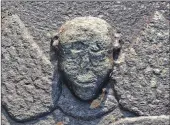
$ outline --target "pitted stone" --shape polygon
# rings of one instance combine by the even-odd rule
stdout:
[[[125,55],[125,60],[126,61],[114,68],[113,73],[113,77],[116,81],[115,88],[120,105],[125,108],[131,111],[135,112],[139,115],[168,115],[169,113],[169,57],[169,28],[169,23],[163,16],[160,12],[156,11],[152,17],[151,22],[147,26],[141,33],[133,42],[130,48],[127,49]]]
[[[144,116],[133,118],[128,118],[120,119],[119,121],[108,124],[109,125],[169,125],[170,122],[168,121],[170,120],[169,117],[169,116],[162,115],[160,116]]]
[[[2,75],[2,106],[6,109],[10,116],[19,121],[22,121],[34,119],[41,115],[49,112],[55,108],[58,97],[60,92],[58,84],[58,75],[54,73],[54,79],[53,76],[53,71],[54,67],[50,62],[44,55],[38,46],[33,40],[26,28],[20,19],[16,14],[11,16],[7,17],[2,20]]]
[[[62,75],[64,81],[77,97],[83,100],[90,100],[97,96],[97,94],[101,89],[104,84],[108,81],[110,72],[111,72],[113,63],[112,54],[113,46],[115,38],[114,37],[115,29],[110,26],[107,22],[99,18],[93,17],[79,17],[67,22],[61,26],[59,31],[58,40],[59,55],[57,55],[59,58],[58,63],[59,61],[59,69]]]
[[[102,40],[103,44],[104,42],[107,46],[107,44],[111,44],[109,39],[110,39],[111,36],[109,36],[111,32],[112,28],[105,20],[96,17],[92,17],[88,16],[90,17],[78,17],[66,22],[67,23],[63,24],[59,30],[59,39],[60,43],[67,43],[74,42],[78,41],[87,42],[91,40],[93,41]]]

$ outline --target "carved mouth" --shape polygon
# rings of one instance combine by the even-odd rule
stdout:
[[[74,82],[74,85],[84,88],[91,88],[95,87],[96,83],[97,82]]]
[[[77,82],[80,83],[86,84],[91,83],[95,83],[97,80],[96,76],[93,74],[86,73],[86,74],[79,75],[75,78],[77,78]]]

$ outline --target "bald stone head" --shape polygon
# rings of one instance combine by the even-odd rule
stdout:
[[[57,40],[52,44],[58,47],[58,61],[59,63],[58,67],[64,81],[73,93],[76,96],[82,100],[91,100],[96,97],[99,92],[109,79],[109,75],[112,69],[113,65],[113,49],[115,44],[119,49],[119,44],[115,42],[119,36],[113,28],[105,21],[99,18],[93,17],[78,17],[74,19],[69,21],[68,21],[60,27],[59,34],[58,33]]]

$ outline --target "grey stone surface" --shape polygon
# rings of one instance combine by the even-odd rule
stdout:
[[[19,123],[11,120],[3,110],[1,114],[2,115],[1,120],[2,118],[2,125],[61,125],[62,122],[65,125],[102,125],[169,125],[170,119],[170,117],[168,116],[163,115],[159,116],[145,116],[130,118],[125,118],[119,119],[117,120],[112,114],[112,112],[107,115],[104,116],[100,118],[93,120],[82,120],[78,119],[68,116],[67,116],[59,110],[57,108],[54,112],[47,116],[45,116],[36,120],[28,122],[23,123]]]
[[[25,123],[21,122],[17,122],[11,119],[10,118],[6,111],[3,109],[2,108],[1,119],[2,119],[1,122],[2,125],[55,125],[55,124],[57,121],[56,122],[52,114],[50,114],[47,116],[41,117],[43,118],[38,118],[35,120],[33,120],[29,122],[23,122]],[[60,114],[61,116],[61,113]]]
[[[4,112],[2,108],[1,110],[1,124],[4,125],[10,125],[10,124],[12,120],[5,114],[5,110]]]
[[[2,104],[4,107],[13,118],[17,120],[25,120],[34,119],[39,116],[52,111],[56,106],[56,102],[59,97],[60,91],[58,81],[58,74],[54,74],[54,79],[53,74],[54,68],[50,61],[45,57],[43,53],[37,45],[33,40],[29,33],[20,19],[17,15],[12,15],[2,19],[2,56],[1,54],[2,60]]]
[[[170,122],[168,121],[170,120],[169,117],[170,116],[166,116],[162,115],[163,116],[147,116],[149,117],[143,116],[135,118],[126,118],[114,123],[114,124],[111,123],[111,125],[165,125],[169,125]]]
[[[160,114],[168,115],[169,113],[169,68],[169,23],[160,12],[156,11],[153,15],[151,20],[149,24],[144,28],[131,45],[121,57],[120,60],[125,60],[121,63],[118,59],[118,65],[114,68],[112,77],[116,80],[115,88],[119,102],[123,107],[136,113],[140,115],[162,115]]]
[[[59,30],[58,40],[56,40],[58,44],[57,47],[59,52],[55,55],[58,56],[58,62],[59,72],[61,73],[62,79],[64,82],[77,97],[85,101],[94,99],[102,88],[107,83],[109,79],[109,75],[112,70],[113,66],[113,59],[112,55],[113,51],[113,44],[115,40],[114,35],[116,33],[115,29],[110,26],[107,22],[99,18],[93,17],[78,17],[74,19],[69,21],[63,24]]]
[[[102,2],[98,1],[98,2],[92,1],[94,2],[71,2],[51,1],[37,2],[33,1],[27,2],[18,2],[14,1],[12,2],[2,2],[2,11],[1,18],[3,19],[7,17],[5,16],[18,15],[22,21],[25,27],[29,31],[30,35],[35,42],[46,56],[47,60],[51,59],[50,58],[50,40],[48,35],[51,31],[56,32],[59,28],[66,20],[71,19],[75,17],[82,16],[94,16],[99,17],[106,20],[110,24],[120,30],[123,36],[124,46],[123,44],[122,53],[128,52],[124,59],[123,56],[114,63],[121,63],[125,59],[130,59],[129,61],[138,64],[137,61],[132,61],[127,55],[131,56],[135,49],[138,56],[134,58],[136,59],[142,60],[141,57],[145,58],[146,56],[138,54],[136,50],[140,52],[148,48],[148,51],[152,50],[149,47],[153,45],[152,42],[146,43],[138,42],[141,44],[150,45],[144,49],[139,46],[133,45],[138,37],[142,37],[139,34],[143,27],[148,25],[148,24],[152,18],[152,15],[156,10],[162,14],[169,22],[169,6],[168,2],[134,2],[130,1],[126,2],[115,1]],[[163,45],[159,44],[159,49],[153,49],[153,59],[150,60],[150,63],[155,67],[147,68],[146,72],[149,78],[147,78],[153,82],[147,82],[146,81],[146,86],[151,85],[150,87],[141,87],[144,89],[138,89],[139,85],[144,85],[141,83],[145,83],[138,79],[137,84],[129,83],[131,85],[125,84],[122,90],[122,86],[114,86],[117,91],[117,96],[115,96],[119,101],[120,104],[125,108],[140,115],[160,115],[168,114],[168,104],[167,100],[169,95],[168,90],[169,86],[167,86],[168,81],[165,83],[165,79],[169,78],[168,73],[166,73],[167,65],[163,66],[154,64],[155,60],[155,54],[162,58],[158,60],[166,61],[167,60],[162,60],[164,57],[168,57],[167,53],[167,47],[164,41]],[[2,111],[2,124],[7,125],[53,125],[59,122],[63,122],[64,124],[75,125],[103,125],[112,124],[115,122],[115,118],[111,116],[114,116],[115,112],[111,112],[98,119],[90,120],[81,120],[72,117],[68,114],[64,113],[57,109],[53,112],[35,120],[31,120],[30,122],[26,122],[18,123],[13,116],[5,113],[9,111],[6,108],[5,111]],[[139,118],[134,116],[134,122],[129,119],[121,120],[115,123],[119,125],[122,124],[137,124],[141,125],[145,124],[162,125],[168,125],[167,116],[165,119],[160,116],[153,119],[149,116],[148,116],[142,120],[136,120]],[[129,75],[128,79],[132,79],[137,74],[141,76],[140,72],[133,71],[134,67],[130,65],[125,65],[128,69],[127,75],[125,77]],[[12,84],[8,88],[11,93],[15,97],[15,90]],[[8,46],[9,42],[6,41],[2,47],[2,53],[7,51],[3,47],[4,46]],[[11,110],[17,111],[17,107],[20,102],[18,102],[15,110],[15,104]],[[6,89],[3,84],[2,89],[2,93],[6,93]],[[25,96],[18,95],[17,99],[18,98],[25,100]],[[22,112],[17,112],[18,115],[24,114],[23,116],[25,117],[24,111]],[[37,96],[41,98],[43,94],[40,92]],[[49,109],[45,106],[42,108],[49,112]],[[24,94],[21,95],[27,95],[27,91],[22,91]],[[12,39],[18,42],[14,35]],[[31,93],[37,90],[36,89],[32,89]],[[7,102],[3,103],[3,105],[10,104]],[[2,77],[6,73],[2,71]],[[125,95],[126,98],[123,97],[118,95]],[[132,101],[137,102],[133,105]],[[149,31],[146,32],[146,28],[144,33],[151,32]],[[49,78],[50,75],[47,75],[46,78]],[[24,88],[22,84],[20,89]],[[8,94],[2,96],[8,97]],[[37,107],[39,108],[43,105],[39,105]],[[63,103],[64,107],[68,106]],[[145,63],[147,66],[151,64]],[[120,68],[116,68],[118,72]],[[145,102],[149,102],[147,106]],[[135,99],[140,96],[140,99]],[[16,100],[14,97],[13,103]],[[3,22],[2,23],[2,27],[4,27]],[[5,31],[7,29],[1,28]],[[44,90],[38,89],[42,92]],[[42,110],[37,109],[38,112]],[[23,50],[20,54],[24,53]],[[157,53],[163,53],[160,55]],[[2,64],[6,64],[4,61]],[[152,103],[149,103],[151,99]],[[142,68],[141,72],[144,71]],[[50,69],[51,74],[53,73]],[[138,101],[141,102],[139,105]],[[158,27],[162,29],[159,25]],[[14,52],[10,49],[12,53]],[[130,75],[131,71],[133,73]],[[24,110],[29,112],[29,110]],[[148,120],[151,118],[153,120]],[[34,52],[37,54],[37,51]],[[37,111],[35,114],[37,115]],[[7,67],[4,68],[8,69]],[[45,86],[44,87],[49,88]]]
[[[2,117],[2,125],[63,125],[61,124],[68,125],[89,125],[87,124],[95,125],[99,123],[101,119],[98,119],[90,121],[89,120],[87,121],[76,119],[72,117],[68,116],[67,116],[59,110],[57,108],[56,110],[47,116],[45,116],[36,120],[31,121],[27,122],[21,123],[16,122],[10,119],[6,113],[4,112],[1,113]]]
[[[134,36],[138,34],[142,27],[146,24],[151,13],[157,8],[160,10],[166,10],[166,13],[168,13],[167,2],[135,2],[129,1],[131,2],[110,1],[106,2],[94,1],[81,2],[77,1],[73,2],[72,1],[68,2],[54,1],[42,1],[44,2],[39,1],[35,2],[31,1],[24,2],[2,2],[2,17],[7,14],[15,14],[19,15],[21,19],[24,23],[37,43],[42,49],[47,56],[49,53],[49,43],[50,39],[47,37],[47,33],[53,31],[57,31],[62,24],[68,20],[76,17],[85,16],[90,16],[99,17],[107,21],[112,26],[114,26],[120,30],[123,34],[123,38],[126,42],[125,43],[125,48],[130,43]]]

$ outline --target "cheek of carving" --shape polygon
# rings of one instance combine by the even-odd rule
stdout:
[[[60,30],[58,42],[59,50],[59,68],[62,75],[63,80],[74,94],[79,98],[82,100],[90,100],[96,97],[97,93],[101,90],[104,84],[106,84],[109,78],[109,75],[112,69],[113,61],[111,54],[113,47],[112,48],[112,43],[111,34],[109,35],[111,28],[111,26],[105,21],[101,19],[93,17],[79,17],[65,23],[62,27],[62,33]]]

